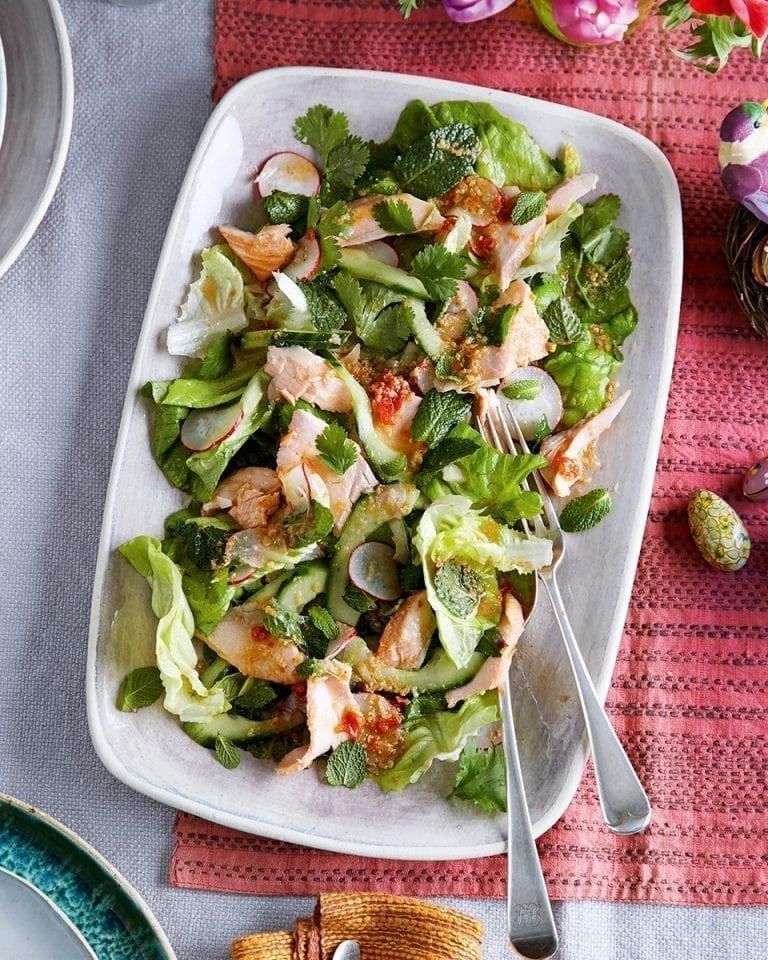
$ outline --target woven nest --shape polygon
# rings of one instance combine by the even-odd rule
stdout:
[[[768,224],[760,220],[742,206],[737,206],[731,216],[726,231],[723,246],[729,270],[731,285],[742,308],[754,329],[761,337],[768,338]]]

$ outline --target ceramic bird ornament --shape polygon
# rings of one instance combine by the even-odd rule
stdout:
[[[729,194],[759,219],[768,223],[768,120],[768,100],[761,103],[747,101],[730,111],[721,124],[719,156],[722,183]]]

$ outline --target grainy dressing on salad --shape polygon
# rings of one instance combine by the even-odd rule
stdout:
[[[504,807],[504,772],[495,731],[498,688],[523,628],[526,588],[534,571],[551,560],[551,543],[524,535],[519,522],[541,512],[541,498],[522,484],[538,468],[556,495],[566,498],[596,463],[594,446],[628,396],[614,397],[622,343],[638,322],[626,285],[631,269],[627,233],[614,225],[621,205],[612,194],[585,202],[598,183],[569,144],[557,159],[545,155],[524,127],[480,102],[413,103],[407,105],[387,142],[372,144],[350,133],[346,115],[317,104],[294,122],[295,137],[315,154],[287,151],[265,159],[255,180],[257,230],[221,223],[222,242],[202,251],[199,273],[166,337],[170,353],[188,359],[179,379],[147,383],[144,391],[153,410],[151,449],[168,482],[190,496],[189,505],[167,518],[163,541],[141,535],[119,550],[149,582],[157,621],[156,665],[132,672],[122,684],[117,705],[128,711],[160,698],[192,738],[213,750],[224,767],[237,767],[243,750],[276,763],[277,774],[297,774],[324,756],[327,783],[352,787],[372,776],[386,792],[416,782],[436,760],[460,760],[452,794],[496,811]],[[488,447],[470,421],[487,389],[513,410],[535,453],[515,457]],[[610,495],[599,488],[568,502],[563,520],[569,530],[586,530],[609,512]]]

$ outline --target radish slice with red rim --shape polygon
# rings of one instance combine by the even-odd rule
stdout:
[[[254,185],[260,197],[266,197],[278,190],[286,193],[307,196],[317,196],[320,186],[320,175],[316,167],[306,158],[294,152],[279,152],[269,157],[261,167],[254,181]]]
[[[237,585],[246,582],[253,577],[256,571],[256,568],[246,565],[238,565],[229,572],[227,579],[227,583],[230,585]]]
[[[539,367],[530,366],[517,369],[504,382],[498,392],[499,399],[507,405],[515,417],[526,440],[532,440],[540,429],[544,418],[551,432],[555,430],[563,416],[563,407],[560,389],[552,377]]]
[[[296,253],[290,263],[284,268],[283,273],[295,281],[306,281],[312,278],[318,271],[321,260],[321,248],[314,230],[310,230],[299,241]]]
[[[239,424],[243,416],[242,408],[239,402],[226,407],[206,408],[198,408],[191,411],[183,422],[180,433],[180,439],[183,446],[190,451],[203,452],[212,448],[232,434]]]
[[[348,562],[348,574],[351,582],[360,590],[381,601],[394,601],[401,595],[402,589],[400,583],[394,548],[387,544],[375,541],[366,541],[354,549]]]

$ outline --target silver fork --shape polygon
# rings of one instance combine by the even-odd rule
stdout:
[[[602,814],[609,829],[617,834],[630,835],[642,831],[650,821],[651,809],[647,796],[627,755],[612,726],[598,697],[574,634],[557,584],[556,571],[565,553],[565,541],[556,512],[538,472],[534,470],[532,477],[544,504],[545,521],[538,515],[533,521],[533,532],[528,522],[522,521],[526,534],[547,538],[552,542],[553,558],[551,565],[538,571],[538,578],[547,591],[570,661],[581,705],[591,750]],[[531,453],[511,411],[502,409],[495,392],[484,391],[482,397],[486,408],[477,420],[486,440],[503,452],[514,453]],[[513,439],[510,424],[517,438]]]

